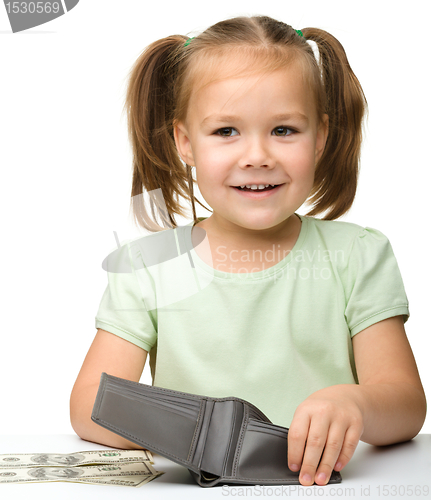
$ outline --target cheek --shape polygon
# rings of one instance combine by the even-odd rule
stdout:
[[[307,195],[312,188],[314,183],[315,169],[315,160],[313,148],[308,141],[307,147],[304,147],[305,143],[293,145],[288,154],[285,155],[286,172],[292,183],[292,188],[302,195],[306,193]]]
[[[198,182],[207,185],[214,183],[214,185],[220,184],[220,182],[224,182],[229,166],[231,163],[231,158],[223,148],[199,148],[195,153],[196,174]]]
[[[287,162],[294,171],[305,172],[312,168],[314,169],[315,163],[315,153],[313,143],[313,141],[309,140],[305,140],[291,145],[288,150],[284,151],[284,155],[285,162]]]
[[[214,165],[207,162],[206,163],[204,157],[200,163],[196,162],[196,178],[199,189],[201,193],[205,198],[211,197],[211,193],[213,192],[215,187],[220,183],[218,172]]]
[[[199,159],[202,165],[211,166],[213,170],[215,166],[223,167],[232,157],[232,151],[227,148],[221,147],[214,147],[208,146],[208,147],[200,149]]]
[[[297,145],[296,151],[301,163],[305,168],[311,165],[314,167],[315,163],[316,144],[315,138],[311,136],[307,136],[299,143]]]

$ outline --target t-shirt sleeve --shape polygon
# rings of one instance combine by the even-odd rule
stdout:
[[[391,245],[387,237],[378,230],[366,227],[361,230],[353,240],[346,270],[345,291],[346,306],[345,311],[345,317],[351,333],[351,337],[366,328],[378,322],[393,316],[402,315],[405,323],[409,316],[409,305],[400,271]]]
[[[149,311],[147,305],[151,300],[150,296],[153,291],[150,281],[143,289],[144,282],[142,276],[138,279],[134,263],[136,262],[133,253],[139,251],[130,243],[126,243],[110,254],[104,262],[104,267],[107,271],[108,283],[101,300],[95,319],[95,326],[114,334],[150,352],[157,339],[157,322],[156,311]]]

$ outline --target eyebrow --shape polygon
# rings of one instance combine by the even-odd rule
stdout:
[[[218,123],[227,122],[241,121],[241,117],[234,115],[221,115],[213,114],[206,117],[201,123],[201,126],[208,122]],[[295,112],[291,113],[287,113],[272,115],[271,120],[277,121],[281,121],[294,119],[302,121],[306,123],[309,121],[307,116],[299,112]]]

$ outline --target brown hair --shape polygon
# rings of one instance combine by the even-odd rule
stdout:
[[[293,59],[301,62],[306,82],[312,90],[319,120],[326,113],[329,117],[329,131],[325,149],[316,167],[314,184],[307,201],[314,206],[306,215],[313,216],[328,211],[323,220],[334,220],[350,210],[356,193],[362,132],[362,123],[367,104],[361,85],[350,67],[344,50],[338,40],[324,30],[313,28],[302,29],[303,37],[289,25],[266,16],[230,18],[214,24],[185,45],[188,38],[181,35],[174,35],[155,41],[144,50],[131,69],[125,103],[128,117],[128,131],[133,150],[132,206],[135,219],[141,226],[154,231],[177,226],[173,215],[187,216],[179,201],[180,195],[192,204],[194,222],[197,221],[194,201],[205,208],[193,194],[194,179],[189,165],[183,165],[176,148],[173,132],[174,121],[184,121],[192,91],[196,90],[197,81],[202,86],[216,79],[222,57],[224,69],[229,62],[228,54],[243,54],[243,65],[228,68],[229,75],[270,71],[283,67]],[[152,220],[145,212],[142,199],[143,187],[149,192],[160,188],[167,211],[150,197]],[[310,45],[307,40],[316,42],[319,53],[319,64]],[[162,222],[161,228],[156,219],[155,206]]]

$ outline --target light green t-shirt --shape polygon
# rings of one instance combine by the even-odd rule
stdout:
[[[108,270],[108,284],[101,301],[94,326],[117,335],[149,351],[154,385],[186,392],[215,397],[235,396],[247,400],[262,410],[273,423],[289,427],[296,407],[313,392],[334,384],[358,383],[353,354],[351,337],[377,322],[396,315],[403,315],[406,322],[409,316],[408,302],[397,262],[388,238],[378,230],[342,221],[325,221],[312,217],[300,216],[302,222],[300,234],[291,252],[272,267],[258,272],[231,273],[218,270],[204,262],[191,246],[191,230],[193,224],[152,234],[126,243],[117,250],[113,261],[123,264]]]

